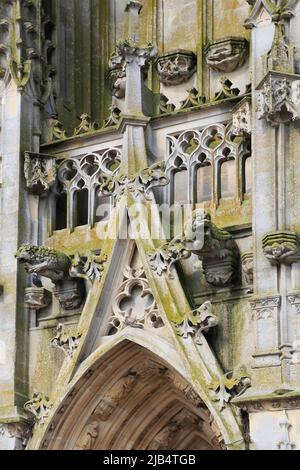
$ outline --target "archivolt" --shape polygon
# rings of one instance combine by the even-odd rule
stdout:
[[[137,450],[141,449],[176,450],[221,449],[223,445],[222,438],[207,408],[193,389],[179,374],[154,354],[132,342],[123,341],[98,360],[88,372],[77,383],[56,413],[42,443],[41,448],[58,449]]]

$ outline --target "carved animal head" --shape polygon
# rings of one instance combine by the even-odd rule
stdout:
[[[39,250],[39,247],[27,244],[23,244],[15,254],[15,258],[17,258],[20,263],[26,263],[31,264],[32,262],[36,257]]]

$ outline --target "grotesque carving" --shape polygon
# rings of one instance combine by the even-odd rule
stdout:
[[[108,76],[110,83],[113,96],[120,98],[124,98],[126,89],[126,64],[123,58],[118,52],[114,52],[111,56],[109,63],[109,69]]]
[[[176,329],[179,336],[186,338],[190,335],[194,336],[196,343],[200,345],[202,344],[201,337],[203,332],[205,332],[218,325],[218,319],[212,312],[212,306],[211,302],[207,301],[197,309],[186,314],[183,322],[179,324],[176,324]]]
[[[180,428],[177,422],[171,420],[155,437],[149,447],[150,450],[169,450],[171,447],[172,442],[176,434],[179,430]]]
[[[51,248],[41,246],[27,245],[26,244],[21,246],[15,256],[19,261],[20,263],[24,264],[25,270],[30,274],[35,273],[39,276],[49,278],[53,283],[57,283],[68,277],[71,264],[70,258],[66,255]]]
[[[56,179],[57,170],[55,160],[52,156],[32,153],[30,152],[25,152],[24,168],[24,172],[26,183],[27,188],[31,190],[34,194],[41,195],[46,195],[53,184],[55,183]]]
[[[201,259],[205,276],[208,283],[218,287],[222,287],[233,283],[237,280],[239,255],[238,248],[232,237],[228,232],[219,229],[211,222],[211,218],[209,214],[204,214],[202,209],[194,211],[191,221],[185,227],[184,237],[181,239],[174,239],[153,252],[149,252],[148,256],[151,268],[160,276],[165,270],[169,275],[171,267],[178,261],[189,258],[193,252]]]
[[[129,371],[127,375],[121,378],[114,384],[109,388],[109,390],[99,403],[93,413],[99,420],[103,421],[107,421],[112,414],[115,410],[126,398],[129,395],[136,385],[137,381],[137,375]]]
[[[288,123],[294,120],[300,120],[300,80],[298,75],[286,75],[280,72],[269,72],[257,88],[258,92],[257,105],[258,119],[265,119],[272,127],[278,127],[281,122]]]
[[[215,42],[208,45],[205,50],[206,56],[206,60],[211,69],[218,72],[229,73],[234,71],[245,63],[248,53],[248,43],[245,38],[235,37],[230,37],[226,38],[223,38]]]
[[[51,409],[53,405],[51,401],[50,401],[48,397],[38,392],[35,392],[31,400],[30,400],[24,404],[24,409],[29,412],[32,416],[35,423],[40,424],[44,424],[49,415]]]
[[[40,246],[26,245],[22,245],[16,254],[16,258],[25,265],[25,270],[30,274],[36,274],[40,277],[45,277],[50,279],[55,285],[54,295],[58,298],[60,304],[64,310],[74,310],[80,307],[84,296],[84,285],[78,280],[74,280],[70,279],[71,260],[68,256],[51,248]]]
[[[176,50],[159,57],[157,61],[157,67],[159,78],[162,83],[167,86],[177,85],[182,83],[186,81],[195,73],[196,69],[196,57],[194,53],[190,51],[180,50]]]
[[[51,118],[47,120],[47,127],[45,131],[45,141],[46,143],[50,143],[57,140],[63,140],[67,138],[65,130],[63,128],[63,124],[56,118]]]
[[[52,339],[51,343],[53,347],[60,349],[64,352],[66,356],[72,357],[74,353],[78,347],[80,340],[81,334],[75,331],[67,330],[64,324],[58,324],[57,328],[57,332],[56,336]]]
[[[218,402],[218,404],[220,411],[224,410],[226,408],[226,404],[235,396],[237,397],[241,395],[251,386],[251,382],[250,378],[242,367],[241,370],[237,374],[233,374],[233,372],[226,373],[225,375],[219,377],[212,382],[209,387],[215,394],[214,400]]]
[[[281,264],[281,263],[290,265],[291,264],[300,261],[300,238],[297,233],[285,231],[286,232],[272,232],[266,235],[263,239],[263,248],[265,256],[270,260],[271,264]]]

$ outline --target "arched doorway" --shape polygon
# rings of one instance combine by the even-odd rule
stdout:
[[[224,446],[221,434],[203,401],[181,375],[153,353],[131,341],[123,341],[108,352],[92,366],[76,384],[57,411],[44,437],[41,448],[52,450],[58,449],[65,450],[75,449],[82,450],[221,450]]]

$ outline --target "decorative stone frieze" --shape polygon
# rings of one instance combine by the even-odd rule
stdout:
[[[92,122],[91,118],[88,113],[83,113],[80,117],[80,122],[79,126],[75,128],[74,132],[74,136],[87,133],[92,132],[98,129],[100,127],[99,126],[96,122]]]
[[[181,102],[180,109],[187,109],[195,107],[198,107],[206,103],[206,98],[202,95],[198,91],[195,87],[191,88],[193,89],[187,90],[188,94],[187,98]]]
[[[25,152],[24,167],[24,172],[26,183],[26,187],[35,194],[42,196],[47,195],[50,189],[56,181],[57,170],[55,158],[52,156],[29,152]]]
[[[76,253],[72,260],[72,267],[70,271],[71,277],[77,277],[82,278],[88,280],[92,283],[101,281],[103,272],[108,258],[104,255],[97,255],[91,252],[84,256],[80,256],[79,253]]]
[[[197,61],[195,54],[193,52],[179,49],[180,50],[171,51],[165,54],[160,56],[157,61],[157,68],[159,79],[165,86],[171,86],[178,85],[185,82],[189,80],[196,71],[196,67]]]
[[[52,300],[52,297],[50,292],[44,288],[42,287],[29,287],[25,289],[24,302],[25,306],[31,310],[38,311],[43,309],[49,306]]]
[[[242,267],[243,274],[244,272],[245,279],[249,287],[249,292],[253,292],[253,285],[254,275],[253,270],[254,272],[254,266],[253,253],[251,252],[246,252],[248,253],[244,253],[241,257]]]
[[[233,108],[232,113],[232,129],[233,133],[239,136],[247,136],[252,133],[251,104],[251,98],[245,97],[239,104]]]
[[[179,323],[175,323],[175,327],[177,334],[185,339],[190,335],[194,337],[197,344],[202,345],[201,334],[208,331],[212,328],[217,326],[219,322],[217,317],[212,313],[212,305],[210,301],[207,301],[198,308],[186,314],[183,322]]]
[[[158,162],[149,167],[144,169],[134,176],[129,178],[125,175],[121,174],[116,174],[106,177],[105,175],[98,194],[107,196],[112,194],[118,201],[120,197],[128,192],[132,194],[137,198],[142,195],[147,200],[151,200],[152,198],[151,192],[154,187],[165,186],[169,183],[169,180],[165,173],[165,162]]]
[[[241,37],[225,37],[227,38],[222,38],[213,43],[212,43],[205,47],[206,61],[210,68],[215,71],[225,73],[229,73],[234,71],[245,64],[248,54],[249,47],[248,42],[245,38]]]
[[[51,341],[51,345],[55,348],[62,350],[67,357],[72,357],[79,345],[80,339],[82,335],[76,331],[72,331],[72,329],[68,328],[63,324],[58,324],[57,329],[57,333],[55,337]]]
[[[30,413],[35,424],[40,424],[40,425],[44,424],[49,415],[51,409],[53,404],[48,397],[39,392],[34,392],[32,399],[25,403],[24,406],[25,411]]]
[[[171,268],[177,261],[189,258],[192,254],[196,254],[202,261],[203,269],[207,282],[217,287],[223,287],[235,283],[238,278],[239,252],[236,244],[231,235],[227,232],[218,228],[211,222],[211,218],[209,214],[204,214],[202,209],[194,211],[191,221],[185,227],[184,237],[181,240],[176,238],[170,242],[162,246],[153,252],[148,253],[149,264],[154,271],[160,276],[166,271],[169,276]]]
[[[265,255],[269,260],[272,264],[276,265],[281,264],[285,264],[289,265],[300,261],[300,237],[297,233],[286,231],[279,232],[272,232],[267,234],[263,239],[263,250]]]
[[[109,322],[109,334],[114,334],[129,326],[134,328],[149,329],[156,329],[164,326],[156,303],[144,273],[143,269],[134,269],[128,268],[123,272],[124,280],[120,287],[119,292],[113,302],[112,309],[113,313]]]
[[[214,399],[218,404],[219,410],[223,411],[232,398],[240,396],[251,386],[251,380],[249,376],[244,369],[242,369],[237,373],[230,372],[216,378],[209,386],[209,389],[214,392]]]
[[[300,119],[300,76],[298,75],[270,71],[258,86],[257,107],[258,119],[265,119],[272,127],[278,127],[281,122],[286,123]]]
[[[237,97],[240,93],[240,90],[237,88],[233,88],[233,84],[226,76],[222,76],[220,79],[221,89],[215,94],[214,101],[220,101],[225,99],[229,99]]]

